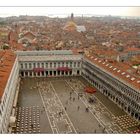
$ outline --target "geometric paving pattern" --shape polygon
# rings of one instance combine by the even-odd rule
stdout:
[[[51,127],[54,134],[61,133],[61,134],[68,133],[66,134],[73,133],[77,133],[75,129],[66,112],[59,98],[56,93],[54,87],[53,89],[53,85],[49,82],[39,81],[41,82],[38,82],[37,86],[39,87],[38,89],[42,99],[43,105],[44,103],[45,110],[49,120],[50,124]]]
[[[17,118],[15,132],[13,133],[24,133],[22,134],[31,133],[40,133],[40,112],[41,108],[38,106],[34,106],[30,107],[20,107],[16,108],[16,120]]]
[[[114,120],[115,116],[98,100],[93,94],[92,98],[93,97],[95,101],[93,104],[91,104],[88,102],[88,98],[86,94],[84,93],[83,93],[81,98],[80,96],[81,101],[88,107],[89,107],[90,112],[94,115],[94,116],[105,129],[107,133],[127,133],[123,130],[116,124]],[[83,90],[85,86],[81,81],[76,79],[71,79],[73,80],[65,80],[66,82],[75,92],[77,94],[85,90]]]

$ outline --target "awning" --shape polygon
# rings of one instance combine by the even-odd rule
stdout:
[[[58,67],[57,70],[60,71],[70,71],[71,69],[67,67]]]
[[[33,71],[36,72],[43,72],[44,70],[44,68],[34,68]]]
[[[84,91],[88,93],[92,94],[96,92],[96,89],[92,87],[86,86],[88,87],[85,87]]]

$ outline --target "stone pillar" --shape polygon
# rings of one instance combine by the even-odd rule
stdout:
[[[44,71],[44,77],[46,77],[46,71]]]
[[[50,71],[48,69],[48,76],[50,76]]]
[[[25,72],[23,72],[23,77],[25,77]]]
[[[40,77],[42,77],[42,72],[40,72]]]
[[[34,72],[32,70],[32,77],[34,77]]]
[[[54,71],[52,69],[52,76],[54,76]]]
[[[56,69],[56,78],[58,75],[58,71]]]
[[[81,70],[79,70],[79,75],[81,75]]]
[[[37,72],[35,73],[36,77],[38,77],[38,73]]]
[[[28,77],[30,77],[30,72],[28,70]]]

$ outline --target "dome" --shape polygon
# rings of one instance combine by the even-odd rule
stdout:
[[[64,30],[71,31],[75,31],[77,29],[77,25],[72,21],[68,21],[70,22],[67,22],[64,28]]]

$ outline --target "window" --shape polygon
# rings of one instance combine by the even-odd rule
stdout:
[[[56,63],[54,61],[54,67],[56,67]]]
[[[33,65],[34,69],[36,66],[36,64],[34,62]]]
[[[76,62],[74,62],[74,67],[76,67]]]
[[[25,69],[27,69],[27,63],[25,63]]]
[[[0,117],[2,115],[2,111],[0,109]]]
[[[72,62],[70,62],[70,67],[72,67]]]
[[[39,68],[40,67],[40,63],[37,63],[37,67]]]
[[[48,67],[48,63],[46,63],[46,67]]]
[[[29,63],[29,69],[31,69],[32,65],[31,67],[31,63]]]
[[[60,62],[58,62],[58,67],[60,67]]]
[[[50,67],[52,67],[52,63],[50,63]]]
[[[42,68],[44,68],[44,63],[42,63]]]
[[[64,62],[62,62],[62,67],[64,67]]]
[[[21,64],[21,68],[23,69],[23,64]]]
[[[78,67],[80,67],[80,62],[78,62]]]

